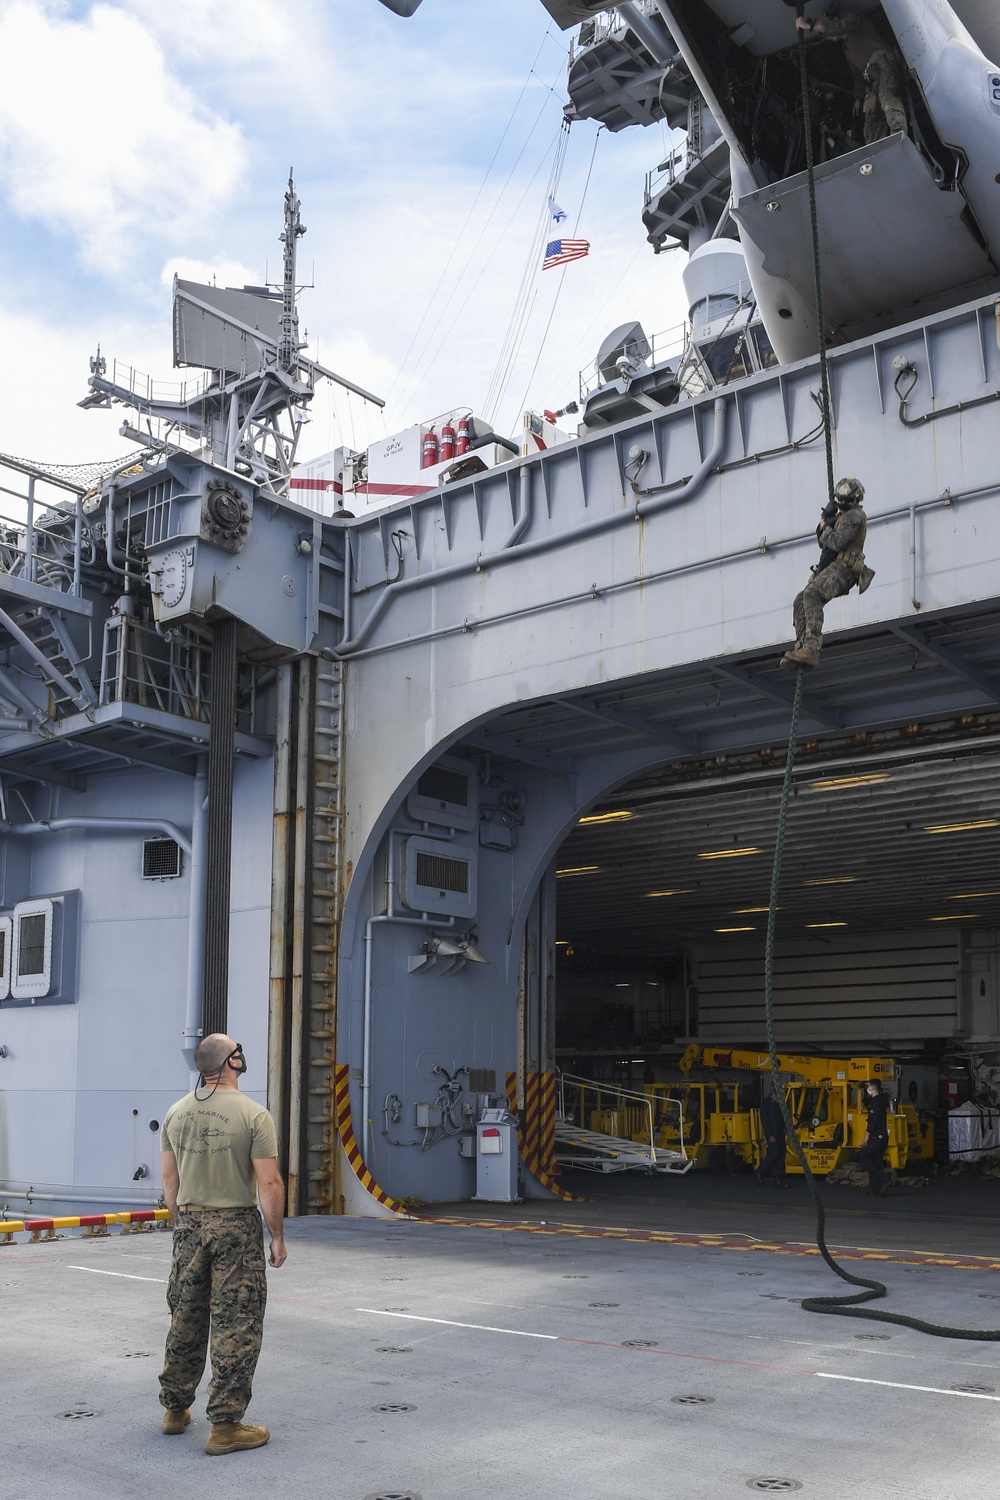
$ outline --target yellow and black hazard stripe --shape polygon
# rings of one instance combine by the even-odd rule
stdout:
[[[335,1123],[348,1163],[365,1190],[379,1203],[395,1213],[405,1213],[402,1205],[380,1188],[365,1164],[354,1134],[350,1101],[349,1074],[349,1064],[335,1064]]]
[[[455,1228],[469,1228],[587,1239],[612,1239],[620,1241],[682,1247],[722,1249],[751,1254],[757,1253],[817,1257],[820,1253],[817,1246],[799,1242],[768,1242],[733,1234],[691,1233],[619,1227],[547,1222],[543,1224],[523,1221],[436,1216],[420,1212],[419,1221],[424,1224]],[[959,1269],[1000,1271],[1000,1260],[994,1257],[949,1254],[944,1252],[903,1249],[884,1250],[875,1248],[837,1246],[837,1257],[847,1260],[891,1262],[907,1265],[947,1267]]]
[[[556,1089],[555,1075],[551,1073],[527,1073],[525,1079],[523,1113],[520,1118],[519,1131],[521,1160],[543,1187],[565,1202],[584,1202],[589,1201],[566,1190],[556,1182],[553,1173],[556,1168],[555,1155],[555,1123]],[[509,1071],[506,1075],[506,1096],[510,1113],[517,1115],[516,1074]]]

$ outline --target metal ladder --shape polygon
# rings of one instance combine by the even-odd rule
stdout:
[[[54,719],[76,711],[86,711],[95,706],[98,700],[97,690],[82,665],[83,661],[58,611],[43,605],[23,605],[10,611],[10,618],[31,641],[53,669],[50,673],[39,667],[50,693],[49,717]]]
[[[343,902],[342,835],[343,806],[341,773],[344,747],[343,664],[321,660],[315,663],[313,712],[311,726],[311,806],[307,812],[310,886],[308,944],[308,991],[305,997],[308,1071],[304,1082],[308,1091],[306,1144],[307,1164],[306,1209],[314,1214],[336,1212],[337,1152],[334,1103],[335,1093],[337,956]]]

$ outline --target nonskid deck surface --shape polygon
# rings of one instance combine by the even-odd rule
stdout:
[[[833,1290],[831,1274],[812,1257],[736,1254],[723,1242],[679,1243],[553,1233],[498,1232],[495,1227],[337,1218],[293,1221],[288,1227],[289,1261],[271,1273],[265,1343],[248,1418],[273,1429],[267,1448],[214,1461],[205,1457],[204,1387],[186,1435],[162,1437],[156,1382],[167,1318],[164,1296],[171,1247],[168,1234],[13,1246],[0,1253],[6,1348],[2,1389],[6,1433],[5,1465],[25,1500],[63,1490],[85,1498],[137,1492],[167,1500],[209,1483],[217,1496],[243,1496],[249,1484],[291,1500],[418,1495],[424,1500],[467,1500],[472,1493],[513,1500],[543,1493],[554,1500],[611,1500],[623,1494],[680,1495],[716,1500],[745,1495],[753,1481],[797,1481],[805,1498],[843,1500],[844,1495],[944,1500],[970,1488],[991,1494],[994,1443],[983,1438],[1000,1424],[1000,1345],[929,1339],[908,1329],[811,1316],[796,1299]],[[894,1309],[972,1326],[1000,1325],[1000,1277],[995,1271],[882,1261]]]

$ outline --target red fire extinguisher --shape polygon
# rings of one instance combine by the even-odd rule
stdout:
[[[458,423],[456,448],[455,449],[456,456],[463,456],[468,450],[470,438],[470,425],[468,416],[461,416]]]
[[[450,417],[442,427],[439,455],[439,461],[443,462],[454,458],[456,449],[456,431]]]
[[[439,442],[432,426],[424,436],[423,445],[423,454],[422,467],[426,468],[432,466],[438,462]]]

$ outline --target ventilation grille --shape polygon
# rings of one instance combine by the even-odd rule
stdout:
[[[468,1077],[468,1093],[473,1094],[495,1094],[497,1090],[497,1077],[495,1069],[470,1069]]]
[[[45,969],[45,943],[47,919],[45,914],[24,915],[20,922],[20,936],[17,969],[18,978],[35,976],[43,974]]]
[[[143,841],[142,875],[144,879],[166,879],[179,877],[181,870],[181,848],[172,838],[157,838]]]
[[[427,854],[423,852],[416,852],[416,882],[418,886],[431,887],[443,891],[466,895],[469,890],[469,865],[466,861]]]
[[[440,766],[434,766],[424,772],[417,784],[417,790],[420,796],[439,801],[442,805],[451,804],[467,808],[469,802],[470,780],[469,775]]]

